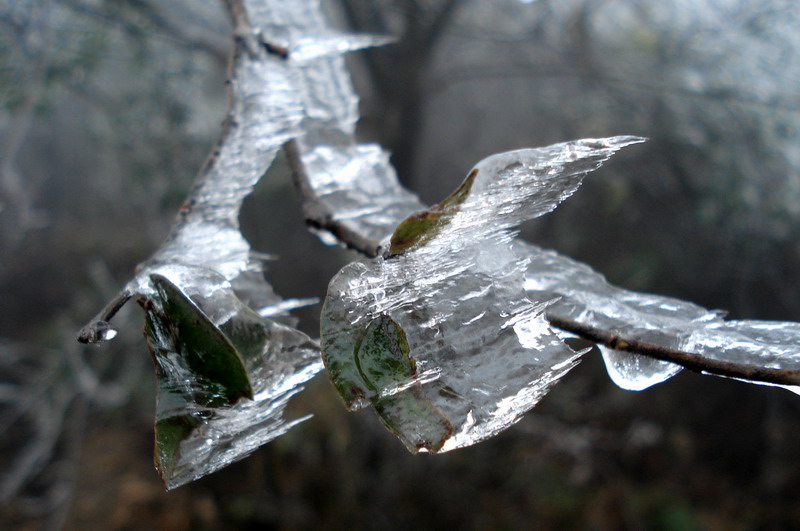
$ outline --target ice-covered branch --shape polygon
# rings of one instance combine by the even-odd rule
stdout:
[[[628,389],[641,389],[670,377],[683,367],[694,371],[792,388],[800,384],[800,325],[793,323],[746,321],[723,321],[719,312],[707,310],[691,303],[670,298],[632,292],[609,285],[604,277],[587,266],[554,252],[519,242],[515,248],[529,260],[525,285],[530,299],[542,302],[557,299],[544,310],[548,321],[557,329],[599,343],[610,374],[615,382]],[[419,201],[400,186],[386,154],[376,145],[357,145],[352,134],[353,116],[349,115],[332,130],[329,122],[316,128],[319,134],[307,135],[312,139],[291,146],[290,153],[309,226],[320,231],[324,242],[337,241],[370,257],[378,255],[402,219],[423,208]]]
[[[533,298],[550,297],[558,298],[547,310],[547,318],[554,326],[607,347],[602,350],[610,376],[622,387],[637,390],[659,382],[672,376],[682,367],[698,372],[751,381],[757,383],[785,386],[796,392],[800,381],[800,323],[769,321],[723,321],[724,312],[708,310],[692,303],[673,298],[630,291],[610,285],[603,276],[586,265],[554,252],[530,244],[518,242],[519,249],[530,258],[526,279],[526,290]]]
[[[681,367],[699,372],[791,388],[800,385],[800,324],[788,322],[724,321],[718,311],[710,311],[688,302],[661,296],[638,293],[611,286],[602,275],[587,266],[555,252],[517,241],[516,250],[529,260],[525,285],[531,300],[543,302],[554,300],[545,310],[546,318],[554,327],[605,346],[604,357],[613,380],[626,389],[642,389],[674,375]],[[335,187],[335,183],[327,183],[328,188],[337,190],[339,196],[330,196],[303,172],[298,172],[311,224],[320,227],[331,227],[330,233],[348,246],[359,250],[368,256],[374,256],[397,226],[394,220],[380,215],[374,216],[365,208],[357,208],[362,191]],[[353,229],[341,230],[335,212],[339,204],[348,206],[348,212],[363,212],[361,223],[372,226],[370,234],[356,232],[354,238],[348,238]],[[365,186],[374,194],[390,195],[398,184],[394,173],[381,169],[385,184],[376,181],[374,175]],[[328,208],[324,221],[313,215]]]
[[[233,21],[234,45],[230,61],[229,107],[220,138],[205,162],[164,243],[152,257],[137,268],[136,275],[79,335],[80,342],[99,343],[116,335],[108,320],[132,297],[146,310],[145,333],[156,367],[159,384],[156,419],[156,462],[166,486],[171,488],[211,472],[245,455],[295,425],[281,417],[288,399],[303,388],[299,386],[322,368],[316,342],[297,330],[268,318],[285,305],[265,280],[261,257],[252,250],[240,231],[238,216],[243,200],[267,170],[284,143],[308,134],[309,124],[339,120],[341,114],[354,114],[355,98],[339,92],[333,106],[324,107],[308,89],[308,79],[323,75],[330,79],[344,71],[341,54],[384,39],[338,35],[326,27],[316,2],[228,0],[226,4]]]

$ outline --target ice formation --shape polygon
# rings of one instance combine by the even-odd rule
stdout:
[[[582,178],[620,148],[642,140],[631,136],[602,139],[590,139],[494,155],[478,163],[458,190],[438,205],[408,217],[395,229],[384,255],[355,262],[342,269],[331,281],[322,314],[321,354],[336,388],[351,409],[372,404],[386,425],[413,451],[441,452],[470,445],[492,436],[516,422],[576,363],[578,355],[551,330],[543,313],[549,301],[531,302],[524,290],[527,259],[512,246],[515,225],[550,211],[578,187]]]
[[[621,388],[632,391],[641,391],[670,378],[682,370],[681,366],[673,363],[633,353],[616,350],[602,345],[598,345],[607,371],[611,380]]]

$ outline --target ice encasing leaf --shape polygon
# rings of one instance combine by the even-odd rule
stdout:
[[[353,384],[364,386],[367,396],[374,405],[385,425],[401,439],[409,448],[435,452],[439,450],[453,433],[453,427],[439,410],[415,387],[406,392],[396,392],[418,376],[415,360],[409,356],[410,349],[405,332],[396,322],[386,315],[380,315],[369,324],[362,339],[355,352],[355,361],[361,381]]]
[[[318,344],[299,331],[261,317],[237,298],[229,282],[214,272],[186,266],[169,265],[151,275],[156,294],[140,300],[146,312],[145,335],[155,363],[158,380],[156,419],[156,464],[165,486],[170,489],[203,476],[247,455],[259,446],[282,434],[299,421],[286,422],[281,415],[289,398],[301,389],[299,385],[320,370],[321,364],[317,355]],[[204,281],[187,293],[176,284],[187,276]]]
[[[196,386],[194,393],[195,400],[200,401],[206,406],[233,404],[243,397],[253,399],[253,390],[241,356],[231,342],[192,301],[164,276],[153,273],[150,278],[158,295],[146,305],[146,334],[151,343],[169,344],[170,350],[177,353],[186,365]],[[162,358],[164,350],[162,346],[154,353],[157,359]],[[159,374],[163,377],[171,373],[162,370]]]
[[[601,139],[586,139],[556,144],[541,148],[516,150],[490,156],[478,163],[455,192],[435,206],[406,218],[397,228],[391,238],[390,254],[398,254],[418,246],[426,245],[429,240],[440,237],[445,239],[444,245],[453,245],[459,236],[473,244],[478,240],[501,238],[510,242],[511,230],[525,220],[532,219],[551,211],[578,188],[587,173],[597,168],[615,152],[623,147],[645,141],[640,137],[620,136]]]
[[[631,136],[575,141],[537,149],[521,150],[495,155],[479,163],[455,193],[431,209],[410,216],[397,227],[386,255],[349,264],[331,280],[322,315],[322,356],[336,388],[351,409],[371,404],[411,451],[446,451],[473,444],[497,433],[517,421],[575,364],[579,355],[566,345],[549,327],[542,313],[548,302],[532,303],[524,292],[525,258],[512,249],[513,228],[523,221],[549,211],[576,189],[583,177],[622,147],[642,140]],[[401,405],[389,410],[384,405],[388,396]],[[379,369],[379,377],[362,369],[367,366]]]
[[[750,375],[751,379],[763,382],[800,382],[800,375],[794,375],[800,350],[795,340],[787,334],[787,345],[765,344],[751,331],[739,331],[735,339],[728,333],[719,333],[712,325],[723,321],[719,312],[707,310],[687,301],[621,289],[607,283],[600,273],[563,255],[518,241],[516,249],[530,261],[526,277],[527,295],[534,301],[558,300],[546,309],[549,321],[598,340],[619,337],[637,340],[650,350],[654,347],[672,349],[673,360],[688,368],[724,375]],[[339,242],[373,256],[379,253],[381,246],[403,220],[411,214],[424,208],[418,199],[401,186],[385,152],[378,146],[357,144],[353,134],[356,115],[355,97],[347,73],[338,64],[327,71],[328,77],[309,78],[316,101],[325,107],[335,107],[337,100],[349,102],[347,106],[337,106],[338,113],[323,113],[305,122],[312,133],[298,141],[297,158],[306,214],[312,225],[326,243]],[[757,371],[761,349],[775,347],[792,352],[772,371]],[[631,379],[650,378],[652,367],[637,375],[628,370]],[[692,334],[707,340],[691,343],[684,341]],[[692,344],[698,347],[698,352],[676,352]],[[727,355],[728,345],[739,353],[732,356]],[[735,343],[719,342],[722,335]],[[405,226],[413,233],[422,227]],[[743,349],[735,347],[744,343],[750,347]],[[667,365],[657,364],[668,374]]]

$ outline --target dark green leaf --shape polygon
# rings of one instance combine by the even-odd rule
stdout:
[[[176,352],[183,358],[188,368],[196,377],[198,382],[208,393],[206,398],[201,398],[203,405],[216,406],[222,405],[222,400],[231,405],[243,397],[253,399],[253,390],[242,357],[228,338],[177,286],[161,275],[153,274],[150,278],[160,297],[160,303],[163,313],[149,311],[148,320],[156,319],[167,332]]]

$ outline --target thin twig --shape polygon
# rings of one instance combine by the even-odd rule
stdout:
[[[90,344],[98,343],[104,340],[111,328],[108,323],[133,295],[133,292],[126,286],[86,325],[79,331],[77,338],[78,342]]]
[[[320,210],[320,202],[315,200],[316,193],[310,183],[309,178],[302,161],[299,148],[295,139],[285,143],[283,148],[292,171],[293,182],[301,197],[305,198],[303,205],[305,219],[307,224],[312,230],[325,232],[329,233],[348,248],[372,258],[380,255],[380,242],[376,242],[355,231],[348,228],[337,221],[332,211],[326,210]]]

